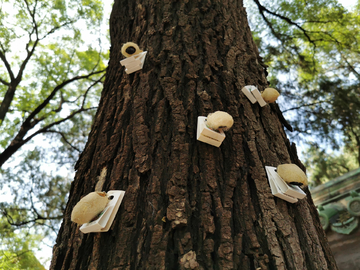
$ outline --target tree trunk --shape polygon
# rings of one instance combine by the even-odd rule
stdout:
[[[54,247],[51,269],[242,269],[337,269],[310,195],[294,205],[272,196],[264,167],[293,162],[302,166],[296,155],[296,148],[286,138],[276,105],[262,107],[251,103],[240,90],[246,85],[257,85],[261,91],[268,85],[258,52],[251,35],[242,1],[205,0],[175,1],[162,0],[134,1],[116,0],[110,17],[111,52],[107,75],[98,111],[85,149],[76,166],[77,173],[72,184],[64,220]],[[106,190],[125,190],[125,196],[109,232],[84,234],[69,219],[72,209],[82,196],[96,189]],[[234,125],[219,148],[201,142],[196,140],[197,117],[217,110],[227,111],[234,117]],[[138,42],[141,49],[148,51],[143,69],[127,76],[119,62],[123,57],[120,52],[122,44],[128,41]],[[105,167],[107,172],[105,182],[98,183],[98,177]]]

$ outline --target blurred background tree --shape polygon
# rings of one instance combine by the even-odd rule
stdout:
[[[38,270],[45,270],[45,268],[37,259],[34,254],[34,250],[38,250],[38,245],[41,240],[41,235],[33,233],[30,235],[28,231],[19,229],[14,229],[4,218],[0,218],[0,234],[1,238],[0,251],[0,269],[15,270],[25,269]]]
[[[26,241],[22,249],[12,250],[8,247],[2,248],[3,254],[0,263],[8,263],[7,258],[18,257],[22,250],[28,250],[21,257],[20,264],[25,260],[32,260],[34,245],[29,244],[33,236],[40,236],[50,247],[55,238],[67,199],[67,195],[73,174],[73,166],[85,145],[94,114],[98,104],[108,58],[108,29],[103,30],[104,21],[103,2],[99,1],[78,0],[74,1],[60,0],[45,1],[41,0],[0,0],[0,129],[0,187],[2,191],[0,203],[2,222],[7,222],[14,230],[7,237]],[[5,267],[1,269],[19,269]]]
[[[305,162],[304,163],[308,170],[311,175],[311,186],[315,186],[320,185],[326,182],[344,174],[358,167],[358,164],[356,158],[353,153],[348,151],[343,147],[338,152],[330,151],[332,152],[327,152],[319,147],[317,143],[311,143],[309,147],[306,150],[304,157]]]

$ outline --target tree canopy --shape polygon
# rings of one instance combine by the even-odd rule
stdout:
[[[343,148],[339,151],[326,152],[325,150],[320,148],[317,143],[312,143],[307,149],[305,153],[305,162],[304,164],[311,175],[311,179],[312,181],[311,185],[314,186],[322,184],[326,182],[353,170],[358,168],[356,157],[350,152]]]
[[[61,126],[67,124],[78,115],[94,109],[92,106],[97,98],[98,93],[93,87],[100,84],[104,75],[105,67],[103,60],[104,55],[99,52],[96,41],[85,46],[79,24],[80,20],[95,27],[99,24],[102,18],[102,11],[101,1],[24,1],[2,1],[0,21],[4,30],[0,35],[0,58],[1,62],[0,76],[2,100],[0,108],[0,122],[2,129],[7,131],[1,134],[1,142],[0,167],[4,164],[10,157],[26,143],[39,134],[54,133],[60,136],[71,145],[71,140],[66,138],[67,130]],[[10,15],[8,11],[13,9],[14,13]],[[16,46],[16,44],[23,44],[23,46]]]
[[[354,157],[358,167],[360,163],[360,99],[359,80],[360,64],[359,49],[360,33],[358,27],[360,21],[359,10],[359,4],[350,12],[335,0],[327,1],[303,1],[299,0],[289,1],[262,1],[254,0],[249,8],[255,37],[261,53],[268,68],[269,75],[268,79],[272,85],[280,90],[283,97],[279,102],[282,111],[293,127],[293,132],[287,133],[293,140],[305,143],[309,141],[318,142],[319,151],[327,150],[322,154],[331,155],[329,149],[337,150],[342,149]],[[310,148],[308,155],[314,150]],[[322,171],[325,176],[327,171]]]
[[[1,190],[5,189],[14,196],[12,200],[1,203],[1,211],[6,221],[16,227],[39,225],[46,234],[55,233],[65,205],[72,176],[71,168],[84,147],[99,98],[106,67],[107,49],[103,42],[104,34],[99,31],[103,16],[102,1],[28,0],[0,0],[0,23],[3,27],[0,33],[0,153]],[[316,143],[312,143],[305,154],[308,167],[312,167],[312,177],[316,183],[321,183],[360,165],[360,142],[359,39],[359,5],[349,12],[335,0],[305,1],[300,0],[284,1],[253,0],[248,2],[247,12],[251,23],[254,37],[269,73],[268,79],[271,85],[279,89],[282,95],[278,102],[286,118],[293,127],[293,132],[288,133],[292,140],[306,142],[316,139]],[[335,152],[327,151],[331,147]]]
[[[0,207],[3,219],[16,228],[30,228],[36,225],[40,233],[45,235],[56,234],[65,204],[72,175],[72,168],[84,146],[98,102],[103,83],[108,55],[107,40],[107,31],[101,32],[103,21],[103,1],[79,0],[75,1],[57,0],[50,1],[36,0],[0,0],[0,23],[2,27],[0,33],[0,129],[0,168],[1,176],[0,187],[6,200],[2,200]]]
[[[45,270],[44,266],[42,266],[34,254],[34,250],[36,250],[41,239],[39,234],[34,234],[29,235],[27,231],[16,229],[9,224],[4,218],[0,218],[0,235],[1,239],[0,250],[0,269],[15,270],[25,269],[30,270]]]

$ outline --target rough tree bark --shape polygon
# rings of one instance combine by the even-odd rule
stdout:
[[[246,85],[257,85],[261,91],[267,86],[265,72],[248,26],[247,15],[241,1],[207,0],[176,1],[162,0],[115,0],[110,20],[111,52],[107,75],[98,111],[85,149],[76,165],[77,172],[72,186],[64,220],[54,247],[51,269],[243,269],[337,269],[310,195],[293,205],[272,196],[264,167],[292,162],[302,166],[296,155],[296,150],[286,137],[276,105],[262,107],[250,103],[240,90]],[[94,190],[96,186],[104,190],[126,190],[125,197],[110,231],[105,233],[82,234],[77,226],[70,221],[70,212],[81,197]],[[227,111],[234,117],[235,123],[221,146],[217,148],[196,140],[197,117],[217,110]],[[122,44],[128,41],[135,41],[148,53],[143,70],[127,75],[119,62],[123,58],[120,51]],[[105,182],[98,183],[98,176],[105,167],[107,171]]]

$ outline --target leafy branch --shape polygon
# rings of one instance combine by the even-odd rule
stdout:
[[[307,104],[303,104],[299,106],[294,107],[281,111],[284,113],[289,111],[296,110],[306,107],[310,107],[311,106],[320,104],[328,102],[326,101],[318,101],[320,102],[316,102]]]
[[[56,216],[52,217],[45,217],[39,214],[35,208],[31,207],[30,209],[23,209],[27,211],[32,211],[36,214],[34,218],[21,221],[14,221],[13,217],[12,216],[7,209],[3,209],[2,212],[3,215],[7,220],[10,225],[18,227],[26,225],[31,223],[35,223],[39,224],[39,221],[42,220],[42,221],[47,220],[59,220],[63,218],[63,215]]]
[[[80,76],[76,76],[72,78],[65,81],[59,85],[55,87],[48,97],[34,110],[30,114],[25,120],[22,124],[20,128],[18,133],[7,148],[0,154],[0,167],[19,149],[26,143],[36,136],[42,133],[46,133],[49,129],[66,121],[72,118],[78,114],[86,111],[95,109],[96,107],[85,108],[85,100],[88,93],[91,88],[101,81],[104,75],[99,79],[94,82],[86,91],[83,96],[83,100],[82,104],[80,108],[74,111],[66,117],[60,120],[56,121],[41,128],[35,132],[31,135],[25,138],[26,134],[37,125],[37,124],[45,119],[45,117],[36,118],[36,115],[42,111],[49,103],[60,89],[62,89],[67,85],[75,81],[78,81],[82,79],[88,79],[92,76],[104,72],[104,70],[100,70],[86,75]]]
[[[28,34],[28,41],[25,47],[27,54],[25,58],[22,62],[19,69],[18,73],[15,78],[15,76],[11,68],[10,64],[5,55],[6,50],[0,42],[1,51],[0,49],[0,59],[4,64],[10,78],[10,83],[0,78],[0,82],[8,87],[8,88],[0,105],[0,127],[3,122],[5,118],[11,104],[14,98],[16,90],[21,81],[26,67],[29,61],[34,54],[36,48],[40,40],[44,39],[51,34],[65,26],[74,23],[74,20],[70,20],[58,26],[54,27],[47,32],[43,37],[39,37],[39,26],[37,21],[35,17],[37,12],[36,8],[38,2],[36,0],[32,10],[29,3],[27,0],[23,0],[26,6],[26,9],[31,19],[33,27],[31,31]],[[35,41],[32,40],[32,35],[35,34]],[[29,49],[30,45],[33,42],[31,49]]]
[[[281,36],[275,31],[272,25],[266,17],[264,13],[265,12],[266,12],[285,21],[289,24],[294,26],[300,30],[304,35],[310,43],[312,43],[315,47],[315,43],[314,42],[309,35],[307,30],[306,30],[298,24],[294,22],[290,19],[289,18],[275,12],[271,11],[263,6],[259,1],[260,0],[254,0],[254,1],[258,7],[260,13],[263,18],[267,24],[270,28],[274,36],[279,38],[280,40],[282,39],[278,37]]]

